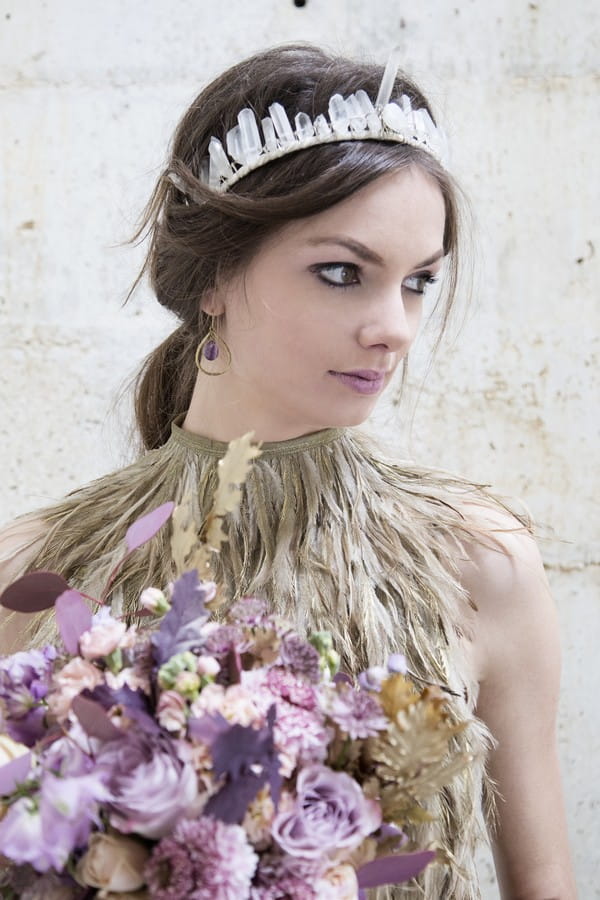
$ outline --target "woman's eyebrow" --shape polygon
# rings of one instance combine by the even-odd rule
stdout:
[[[384,261],[381,256],[361,242],[345,236],[312,237],[308,240],[308,244],[312,246],[316,246],[324,244],[333,244],[345,247],[365,261],[379,265],[385,265]],[[445,256],[444,250],[440,249],[429,257],[418,264],[413,268],[417,269],[422,268],[433,264]]]
[[[323,244],[334,244],[342,246],[349,250],[365,261],[380,265],[384,265],[383,259],[375,252],[360,242],[345,236],[332,236],[328,237],[317,237],[308,239],[308,244],[315,246]]]

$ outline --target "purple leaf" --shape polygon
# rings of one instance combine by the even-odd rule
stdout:
[[[15,759],[0,767],[0,796],[8,796],[15,790],[18,785],[26,780],[31,766],[31,753],[26,753]]]
[[[267,725],[261,729],[236,724],[218,734],[213,741],[211,751],[214,772],[218,776],[227,775],[227,779],[223,787],[211,797],[205,809],[205,814],[213,816],[228,824],[241,823],[249,804],[264,784],[269,783],[273,802],[277,806],[281,785],[280,762],[275,749],[273,737],[273,727],[275,719],[275,705],[273,704],[267,713]]]
[[[436,856],[435,851],[418,851],[418,852],[380,857],[365,864],[357,870],[359,888],[363,890],[384,885],[393,885],[407,881],[417,876]]]
[[[131,552],[141,546],[153,537],[158,532],[171,516],[175,506],[173,502],[169,501],[143,516],[132,524],[128,529],[126,533],[125,540],[128,551]]]
[[[212,714],[206,714],[198,718],[192,718],[188,720],[188,735],[192,740],[201,742],[206,744],[211,748],[218,737],[233,727],[219,712]]]
[[[123,737],[123,732],[115,726],[101,704],[80,694],[73,699],[71,706],[80,723],[88,735],[104,741],[109,741]]]
[[[0,604],[8,609],[20,612],[29,613],[39,612],[50,608],[55,604],[56,598],[69,589],[67,582],[58,574],[46,571],[37,571],[23,576],[7,587],[0,597]]]
[[[55,605],[56,619],[63,642],[68,653],[75,656],[78,652],[79,639],[83,633],[89,630],[92,624],[92,616],[91,611],[78,591],[70,589],[61,594],[56,600]]]
[[[183,574],[174,584],[171,602],[171,608],[163,618],[159,628],[152,636],[155,663],[159,666],[168,661],[174,654],[190,650],[202,643],[201,629],[211,614],[205,607],[204,598],[213,594],[213,585],[207,586],[199,580],[197,571],[193,570]]]

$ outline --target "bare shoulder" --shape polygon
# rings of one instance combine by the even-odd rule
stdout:
[[[25,571],[41,546],[45,535],[45,526],[41,519],[34,517],[23,517],[3,528],[0,532],[0,593]],[[0,606],[0,654],[8,653],[20,648],[24,642],[24,622],[21,614],[12,614]]]
[[[558,630],[555,606],[551,596],[538,545],[530,531],[510,513],[498,506],[469,503],[462,510],[470,527],[483,535],[463,543],[464,552],[457,560],[461,582],[468,593],[474,609],[471,622],[479,680],[483,681],[494,673],[494,666],[499,663],[503,666],[511,655],[529,654],[539,642],[549,650],[548,644],[558,655]]]
[[[503,897],[553,897],[559,900],[573,900],[575,893],[568,843],[556,741],[556,725],[560,680],[560,635],[557,612],[548,586],[538,546],[528,530],[507,512],[495,507],[470,505],[462,511],[471,526],[485,536],[465,543],[459,566],[461,580],[472,601],[471,632],[475,666],[479,682],[477,714],[486,722],[497,744],[489,760],[490,772],[499,789],[498,824],[494,845],[497,870]]]

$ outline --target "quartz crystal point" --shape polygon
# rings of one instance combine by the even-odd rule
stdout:
[[[266,117],[261,120],[262,129],[265,141],[265,145],[268,152],[276,151],[278,148],[277,138],[274,125],[272,120],[270,117]]]
[[[320,137],[325,137],[331,135],[331,129],[329,124],[326,118],[323,114],[319,114],[315,119],[314,123],[314,127],[316,135]]]
[[[391,102],[386,105],[382,110],[381,117],[386,126],[391,130],[399,134],[404,134],[412,128],[412,124],[398,104]]]
[[[238,115],[238,120],[241,137],[241,145],[246,164],[255,162],[260,156],[262,149],[262,143],[255,116],[253,111],[248,108],[244,108]]]
[[[390,99],[393,89],[400,62],[400,54],[401,52],[399,47],[395,47],[391,53],[388,59],[375,103],[376,108],[381,110],[387,105]]]
[[[314,128],[310,116],[303,112],[298,112],[295,118],[296,135],[300,141],[308,139],[314,135]]]
[[[286,112],[283,106],[278,103],[274,103],[269,108],[269,112],[274,124],[275,129],[281,145],[286,146],[295,143],[295,137]]]
[[[231,157],[242,166],[246,163],[246,158],[242,143],[241,129],[239,125],[237,125],[228,132],[226,137],[227,151],[230,157]]]
[[[365,118],[367,126],[370,132],[377,133],[381,131],[381,121],[368,95],[364,90],[361,89],[356,92],[356,98],[361,108],[362,114]]]
[[[366,130],[367,124],[366,118],[363,113],[362,107],[355,94],[351,94],[346,100],[346,105],[350,113],[350,125],[353,132],[362,132]]]
[[[220,141],[216,137],[211,137],[209,144],[209,184],[211,188],[219,188],[222,179],[227,179],[233,176],[233,171],[223,147]]]
[[[344,135],[348,133],[349,127],[349,110],[343,97],[339,94],[335,94],[330,98],[329,105],[329,116],[333,130],[338,134]]]

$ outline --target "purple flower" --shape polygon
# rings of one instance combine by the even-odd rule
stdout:
[[[268,617],[268,607],[267,602],[259,598],[251,597],[244,597],[232,606],[230,612],[231,617],[236,621],[242,624],[249,626],[264,625],[265,621]]]
[[[194,821],[184,819],[176,827],[172,837],[164,838],[154,849],[145,871],[147,885],[154,900],[179,900],[184,897],[194,900],[239,900],[249,896],[251,880],[256,868],[257,856],[247,841],[244,830],[239,825],[228,825],[208,817],[202,817]]]
[[[321,706],[324,712],[353,740],[362,739],[373,736],[379,731],[384,730],[388,727],[389,723],[378,701],[366,691],[356,690],[347,684],[339,683],[322,694]]]
[[[31,746],[41,737],[44,731],[43,724],[45,709],[42,703],[48,692],[54,661],[57,655],[54,647],[48,646],[41,650],[22,651],[0,659],[0,701],[6,720],[6,729],[13,739]]]
[[[315,647],[295,633],[291,633],[284,638],[280,651],[281,662],[295,674],[314,684],[319,683],[321,679],[320,656]]]
[[[199,807],[199,799],[196,775],[191,765],[179,758],[177,744],[161,732],[147,732],[138,727],[124,732],[123,737],[105,743],[97,757],[98,769],[103,772],[110,796],[109,803],[111,824],[123,833],[134,832],[149,838],[158,839],[170,832],[175,822],[183,816],[196,814]]]
[[[364,796],[358,783],[345,773],[334,771],[323,765],[315,765],[301,771],[297,779],[295,803],[291,809],[283,810],[275,817],[272,828],[272,835],[282,849],[290,855],[312,859],[321,858],[342,849],[353,850],[381,824],[381,811],[378,803]]]
[[[72,851],[86,844],[93,826],[98,823],[98,803],[107,796],[99,773],[93,773],[72,777],[59,777],[46,771],[42,777],[39,792],[33,797],[24,797],[12,804],[0,824],[0,848],[5,856],[17,863],[29,863],[39,872],[45,872],[52,868],[61,871],[65,866]]]
[[[358,674],[358,681],[361,688],[368,691],[379,692],[383,682],[388,675],[388,671],[383,666],[373,666]]]
[[[242,631],[240,627],[236,625],[221,625],[214,629],[208,630],[203,643],[203,652],[216,657],[220,659],[226,656],[232,651],[240,648],[244,639]]]

